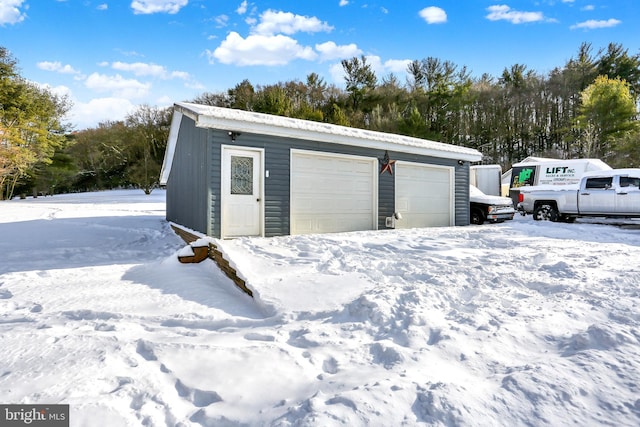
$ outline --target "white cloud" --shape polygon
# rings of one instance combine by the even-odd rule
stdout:
[[[344,84],[345,73],[341,63],[334,63],[336,64],[332,64],[329,68],[329,72],[333,81],[337,84]]]
[[[35,84],[44,89],[45,89],[54,94],[61,97],[71,97],[71,91],[69,87],[63,85],[55,86],[55,87],[50,85],[46,83],[42,84],[40,83],[34,82]]]
[[[78,129],[84,129],[96,127],[98,122],[115,121],[124,120],[125,116],[136,110],[138,106],[131,103],[128,99],[116,97],[108,97],[104,98],[95,98],[86,103],[75,101],[68,115],[68,120]]]
[[[236,10],[236,13],[240,15],[242,15],[246,13],[247,12],[248,4],[247,0],[244,0],[238,7]]]
[[[591,11],[595,10],[595,6],[593,5],[586,5],[580,9],[583,11]]]
[[[135,0],[130,4],[135,14],[142,14],[165,13],[174,14],[178,13],[180,9],[188,4],[188,0]]]
[[[443,23],[447,22],[447,16],[446,12],[442,9],[438,7],[431,6],[420,10],[419,15],[429,24],[436,24]]]
[[[38,68],[46,71],[50,71],[57,72],[63,74],[79,74],[72,66],[68,65],[63,65],[57,61],[53,62],[49,61],[43,61],[36,64]]]
[[[200,91],[204,91],[206,88],[206,86],[201,83],[197,81],[193,81],[189,80],[191,81],[186,81],[184,85],[187,88]]]
[[[120,71],[130,72],[137,76],[149,76],[164,79],[171,79],[176,78],[189,81],[190,77],[189,73],[181,71],[174,71],[170,72],[163,66],[151,63],[144,63],[140,62],[130,63],[120,62],[119,61],[111,63],[111,68]],[[109,65],[108,63],[98,64],[104,66]]]
[[[178,71],[174,71],[169,74],[170,79],[171,78],[175,78],[183,80],[190,80],[191,78],[190,74],[188,72]]]
[[[336,43],[332,41],[329,41],[324,43],[315,45],[315,49],[320,53],[320,62],[330,60],[348,58],[359,55],[363,52],[357,47],[357,45],[353,43],[346,45],[336,45]]]
[[[341,7],[345,6],[349,4],[349,1],[347,0],[340,0],[339,5]]]
[[[99,5],[95,8],[98,10],[108,10],[108,4],[104,3]]]
[[[250,35],[245,39],[235,32],[230,32],[222,43],[213,52],[209,51],[206,52],[210,61],[216,60],[225,64],[234,64],[239,66],[262,65],[284,65],[295,59],[313,60],[318,56],[311,48],[299,45],[297,41],[287,36],[281,35]]]
[[[223,14],[224,15],[220,15],[214,18],[214,20],[216,23],[218,28],[226,27],[228,24],[229,18],[228,16]]]
[[[384,62],[384,68],[390,72],[396,74],[405,74],[409,65],[412,61],[408,59],[400,60],[396,60],[392,59]]]
[[[332,31],[333,27],[315,17],[302,16],[287,12],[268,10],[261,14],[258,21],[249,16],[245,21],[253,27],[246,39],[236,32],[230,32],[215,50],[205,52],[211,63],[217,62],[242,66],[263,65],[271,66],[278,65],[284,65],[295,59],[316,60],[319,55],[311,47],[300,45],[298,41],[289,36],[301,32],[311,33]],[[355,45],[339,46],[332,42],[316,45],[323,61],[350,56],[361,52]],[[245,11],[247,5],[243,3],[238,11]]]
[[[492,21],[504,20],[512,23],[513,24],[517,24],[542,21],[544,20],[544,15],[540,12],[527,12],[512,10],[508,5],[495,5],[488,8],[489,14],[485,17]]]
[[[92,73],[85,81],[85,86],[90,89],[100,93],[111,92],[115,97],[128,99],[137,98],[141,98],[147,95],[151,87],[151,83],[143,83],[134,79],[126,79],[119,75],[112,76],[96,73]]]
[[[622,21],[615,19],[609,19],[607,20],[590,20],[576,24],[571,26],[570,29],[584,29],[589,30],[593,29],[608,28],[614,27],[622,23]]]
[[[376,55],[366,55],[365,57],[368,64],[374,72],[379,80],[381,79],[390,73],[392,73],[400,77],[406,76],[407,67],[411,60],[396,60],[394,59],[388,60],[383,63],[380,57]],[[344,84],[345,73],[341,62],[333,64],[329,67],[329,73],[334,83],[339,84]]]
[[[378,79],[383,75],[387,74],[387,71],[385,69],[380,57],[376,55],[367,55],[366,58],[367,62],[371,67],[371,68],[375,73],[378,78]]]
[[[315,17],[309,17],[292,14],[294,13],[268,10],[260,15],[260,22],[252,29],[252,33],[263,35],[272,35],[280,33],[291,35],[300,32],[312,33],[317,32],[330,32],[333,27]]]
[[[26,15],[21,9],[25,0],[2,0],[0,3],[0,25],[3,26],[6,24],[15,24],[21,22],[25,19]],[[28,6],[24,6],[25,10]]]
[[[173,104],[173,100],[171,97],[167,96],[160,96],[156,101],[159,107],[163,107],[170,106]]]
[[[135,76],[151,76],[163,78],[167,77],[167,71],[165,67],[158,65],[154,64],[150,64],[138,62],[134,63],[115,62],[110,65],[115,70],[132,72]]]

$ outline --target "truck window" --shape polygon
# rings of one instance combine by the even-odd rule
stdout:
[[[631,187],[640,188],[640,178],[632,177],[625,177],[621,176],[620,179],[620,186],[623,187]]]
[[[535,176],[536,166],[522,166],[512,168],[512,175],[510,188],[517,188],[525,186],[530,186],[534,185],[535,180]]]
[[[585,189],[606,189],[611,188],[612,184],[612,177],[596,177],[592,178],[588,178],[585,185]]]

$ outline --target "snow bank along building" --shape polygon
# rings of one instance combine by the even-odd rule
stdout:
[[[216,238],[230,238],[244,236],[270,236],[438,226],[469,225],[469,163],[482,160],[480,152],[468,148],[403,136],[245,111],[187,103],[176,103],[160,181],[166,188],[166,218],[171,222]]]

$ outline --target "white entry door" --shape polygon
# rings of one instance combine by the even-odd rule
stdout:
[[[223,148],[222,183],[222,213],[221,217],[222,237],[258,236],[262,235],[262,214],[263,210],[262,181],[262,152],[257,150]]]

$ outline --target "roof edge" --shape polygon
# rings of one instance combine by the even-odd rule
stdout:
[[[239,110],[188,103],[175,103],[174,109],[193,119],[198,127],[208,128],[225,129],[232,131],[244,132],[346,145],[405,152],[412,154],[416,154],[474,162],[482,160],[482,154],[477,150],[465,147],[395,134],[348,127],[325,123]]]
[[[175,148],[177,143],[178,135],[183,115],[181,111],[175,110],[173,116],[168,139],[159,180],[159,185],[166,185],[171,171],[173,159],[175,154]]]

